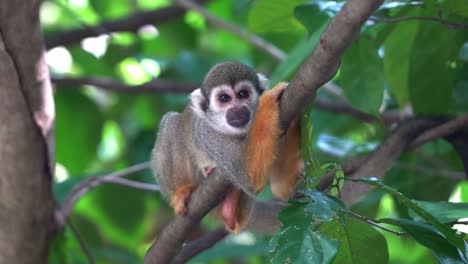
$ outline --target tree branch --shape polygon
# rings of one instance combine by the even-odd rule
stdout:
[[[456,118],[445,123],[430,130],[426,131],[415,139],[408,147],[408,150],[413,150],[422,145],[439,138],[448,136],[463,128],[468,127],[468,114]]]
[[[87,258],[88,259],[88,263],[93,264],[95,263],[95,261],[90,250],[88,246],[82,237],[78,230],[74,225],[71,220],[72,219],[68,219],[67,222],[67,223],[70,228],[70,229],[75,236],[83,252]]]
[[[106,33],[126,31],[131,32],[136,32],[141,27],[148,24],[157,24],[166,22],[178,18],[184,14],[185,14],[185,10],[181,8],[173,6],[162,8],[150,11],[140,12],[134,14],[128,17],[111,21],[105,22],[96,26],[92,26],[80,29],[74,29],[54,34],[50,36],[46,36],[46,42],[47,50],[58,46],[69,45],[78,42],[85,38],[98,36]],[[200,4],[204,3],[208,0],[195,0]]]
[[[181,264],[185,263],[190,259],[213,246],[218,242],[226,237],[230,233],[224,228],[219,228],[204,235],[204,236],[189,243],[182,248],[180,253],[176,256],[172,262],[172,264]]]
[[[156,79],[140,85],[131,85],[118,81],[103,77],[85,77],[81,78],[66,77],[62,78],[52,78],[52,82],[56,85],[58,89],[72,89],[86,85],[94,86],[105,90],[126,93],[189,93],[200,86],[200,84],[186,83],[170,80]],[[384,112],[379,116],[375,116],[361,111],[353,107],[349,103],[343,102],[337,102],[326,99],[318,98],[315,103],[315,108],[334,113],[349,115],[363,122],[370,123],[376,123],[388,125],[398,122],[402,119],[398,110],[394,111]]]
[[[28,1],[0,1],[0,118],[1,122],[0,137],[0,263],[46,263],[54,228],[53,215],[54,200],[51,185],[54,167],[53,135],[55,114],[52,91],[42,43],[43,38],[39,20],[39,0]]]
[[[283,128],[287,128],[290,121],[302,111],[308,103],[315,99],[316,90],[330,79],[335,74],[339,64],[339,59],[345,50],[358,37],[360,28],[370,15],[382,4],[384,0],[348,0],[321,36],[320,41],[310,57],[303,63],[282,97],[281,102],[281,119]],[[150,248],[145,257],[145,263],[170,263],[179,250],[182,244],[194,226],[198,226],[202,217],[218,204],[229,186],[227,180],[215,170],[215,174],[205,179],[203,184],[198,187],[191,196],[188,215],[184,217],[178,216],[166,227],[160,236]]]
[[[282,61],[286,58],[286,54],[281,50],[277,47],[257,35],[248,32],[240,28],[221,19],[210,13],[200,5],[189,0],[173,0],[173,2],[182,7],[188,10],[195,11],[201,15],[211,23],[217,27],[224,29],[230,32],[249,43],[250,43],[261,50],[267,53],[272,57],[278,61]]]
[[[222,201],[223,195],[229,189],[230,184],[221,173],[220,170],[215,170],[212,175],[205,180],[205,184],[198,186],[192,194],[188,207],[188,213],[184,216],[177,215],[163,231],[157,239],[148,250],[143,263],[170,263],[178,252],[179,252],[186,238],[199,226],[200,222],[204,216]]]
[[[76,202],[84,195],[93,189],[99,186],[104,183],[111,183],[120,184],[134,188],[136,188],[154,191],[160,191],[159,186],[121,179],[121,178],[149,168],[149,162],[142,162],[144,163],[137,164],[120,171],[114,172],[106,175],[100,176],[95,176],[89,177],[82,182],[76,185],[71,191],[65,199],[59,211],[56,212],[56,218],[59,226],[63,226],[70,215]]]
[[[318,44],[313,51],[311,55],[303,63],[289,84],[281,99],[281,121],[283,129],[287,128],[291,120],[304,110],[308,103],[312,102],[315,98],[317,89],[328,81],[335,75],[340,63],[340,59],[344,52],[353,42],[359,35],[360,29],[364,23],[369,17],[383,2],[382,0],[371,1],[355,0],[348,0],[341,9],[322,34]]]
[[[89,85],[104,89],[106,90],[127,93],[140,93],[144,92],[153,93],[189,93],[200,86],[197,84],[191,84],[178,81],[156,79],[140,85],[131,85],[118,81],[103,77],[92,77],[76,78],[69,77],[65,78],[53,78],[52,81],[55,85],[60,86],[61,89],[68,88],[72,88],[75,86]]]

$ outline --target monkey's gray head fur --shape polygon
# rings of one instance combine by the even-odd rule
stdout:
[[[215,65],[207,74],[200,88],[194,91],[191,95],[191,106],[196,115],[207,120],[217,130],[222,133],[234,135],[244,135],[248,130],[252,122],[253,116],[256,111],[259,97],[264,91],[266,84],[266,78],[258,74],[251,68],[238,62],[229,61]]]
[[[237,83],[241,81],[250,81],[254,86],[259,95],[262,93],[264,89],[261,85],[259,78],[257,74],[253,69],[248,66],[238,62],[230,61],[217,64],[211,68],[211,69],[206,75],[201,87],[203,95],[208,98],[213,88],[218,87],[225,84],[233,86]]]

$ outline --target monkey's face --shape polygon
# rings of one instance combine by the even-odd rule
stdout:
[[[241,135],[246,133],[250,127],[258,103],[259,95],[253,83],[246,80],[237,82],[234,86],[228,85],[223,85],[213,88],[210,94],[209,99],[210,103],[208,108],[207,114],[212,124],[219,130],[224,133]]]
[[[202,94],[200,89],[195,90],[191,95],[191,104],[194,111],[198,116],[207,120],[213,128],[224,134],[238,135],[242,135],[246,133],[250,127],[258,103],[259,95],[254,83],[248,80],[242,80],[232,85],[224,84],[211,88],[209,93],[206,97]]]

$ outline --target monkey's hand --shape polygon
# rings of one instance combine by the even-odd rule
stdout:
[[[192,184],[186,184],[177,188],[171,198],[171,204],[174,209],[176,215],[186,215],[188,211],[188,205],[190,198],[191,193],[192,193],[195,188]]]
[[[286,83],[280,82],[274,88],[264,93],[260,98],[258,109],[255,115],[253,123],[249,132],[249,136],[247,146],[247,153],[246,158],[247,170],[251,184],[256,192],[260,191],[265,185],[271,168],[278,154],[279,148],[279,142],[281,134],[279,115],[279,99],[281,95],[287,87]]]

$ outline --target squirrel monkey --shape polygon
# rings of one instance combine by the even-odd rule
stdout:
[[[215,169],[220,169],[234,185],[218,208],[218,212],[229,230],[236,233],[247,224],[255,196],[265,185],[269,175],[273,194],[277,197],[284,200],[292,196],[296,184],[303,169],[303,163],[300,153],[300,131],[298,122],[294,120],[282,140],[279,119],[279,98],[287,86],[283,83],[279,83],[271,90],[264,92],[264,77],[258,75],[249,67],[237,62],[225,62],[216,65],[207,73],[201,87],[190,94],[190,102],[182,113],[170,112],[163,116],[153,152],[151,165],[176,214],[186,215],[191,192]]]

